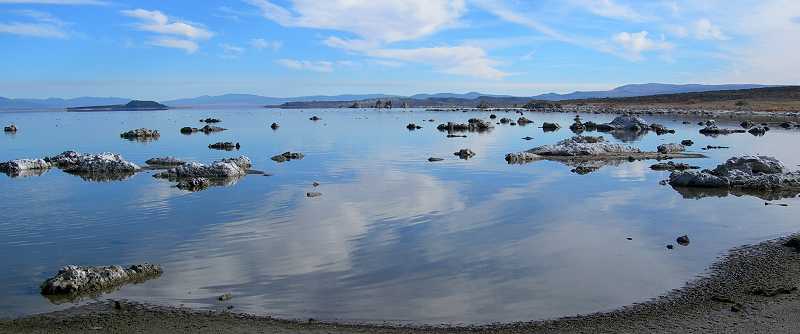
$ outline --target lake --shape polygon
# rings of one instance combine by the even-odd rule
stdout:
[[[39,285],[66,264],[93,265],[159,263],[166,272],[158,278],[97,297],[217,310],[233,305],[235,311],[287,318],[400,323],[481,323],[532,320],[609,310],[664,294],[705,272],[709,265],[730,248],[800,231],[800,199],[781,199],[789,207],[765,206],[765,200],[750,196],[683,196],[670,186],[658,185],[669,173],[649,170],[654,161],[623,162],[581,176],[558,162],[544,161],[521,165],[507,165],[504,155],[571,137],[572,114],[525,113],[535,124],[524,126],[496,125],[493,131],[467,134],[468,138],[449,138],[435,126],[448,121],[466,122],[470,117],[488,118],[488,112],[431,112],[423,110],[349,110],[189,109],[147,112],[0,112],[0,125],[17,124],[19,133],[0,135],[0,161],[51,156],[70,149],[85,153],[114,152],[142,166],[151,157],[170,156],[203,163],[244,154],[253,160],[253,168],[271,175],[249,175],[233,183],[199,192],[186,192],[146,171],[121,181],[91,182],[54,168],[41,175],[15,178],[0,174],[0,286],[4,286],[0,317],[12,317],[67,308],[73,303],[54,304],[39,294]],[[695,120],[687,126],[674,117],[642,117],[647,121],[665,124],[677,133],[622,139],[647,151],[660,144],[692,139],[696,143],[691,149],[709,157],[684,161],[707,169],[743,153],[775,156],[794,171],[800,163],[797,145],[800,131],[774,128],[761,138],[745,133],[714,138],[700,135]],[[184,126],[202,127],[199,118],[218,117],[228,132],[185,135],[178,132]],[[142,127],[160,130],[160,140],[141,142],[120,139],[120,132]],[[305,159],[276,164],[269,157],[288,151],[304,153]],[[209,149],[207,145],[222,141],[240,142],[241,150],[230,152]],[[551,133],[538,128],[545,121],[560,123],[565,128]],[[478,155],[462,161],[452,153],[466,147]],[[586,114],[583,121],[608,122],[615,116]],[[676,245],[676,237],[689,235],[689,246]],[[700,151],[707,145],[727,146],[731,149]],[[230,292],[234,298],[224,304],[216,298]],[[405,128],[412,122],[424,127],[413,132]],[[323,193],[320,198],[305,197],[311,190]],[[520,115],[498,112],[498,116],[516,119]],[[427,162],[428,157],[444,157],[442,162]],[[275,131],[268,127],[273,121],[282,125]],[[726,126],[739,128],[732,120]]]

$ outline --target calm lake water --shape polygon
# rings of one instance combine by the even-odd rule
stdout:
[[[100,265],[149,262],[161,264],[166,272],[158,278],[101,296],[219,311],[232,304],[235,311],[292,318],[380,322],[445,323],[479,323],[541,319],[607,310],[657,297],[705,272],[706,268],[728,249],[799,231],[800,199],[781,200],[790,207],[764,206],[764,200],[749,196],[686,198],[669,186],[658,185],[669,173],[649,170],[650,161],[611,165],[586,175],[573,174],[570,167],[552,161],[508,166],[503,155],[568,138],[573,115],[526,113],[535,123],[524,127],[499,125],[491,132],[450,139],[434,128],[438,123],[488,117],[489,113],[406,111],[229,109],[78,113],[52,112],[0,113],[0,125],[16,123],[19,133],[0,135],[0,161],[54,155],[69,149],[85,153],[116,152],[141,166],[148,158],[167,155],[202,162],[240,155],[251,157],[255,168],[273,176],[249,175],[231,185],[190,194],[146,171],[119,182],[90,182],[55,169],[38,176],[12,178],[0,174],[0,287],[0,317],[11,317],[65,308],[74,304],[54,305],[39,294],[39,285],[65,264]],[[790,169],[798,169],[800,131],[775,128],[761,138],[744,133],[714,138],[698,135],[699,126],[668,118],[645,117],[646,121],[663,123],[678,133],[659,136],[651,133],[628,143],[650,151],[662,143],[694,139],[693,151],[708,145],[731,146],[726,150],[701,151],[710,157],[688,162],[710,168],[737,154],[767,154],[782,160]],[[181,126],[200,127],[199,118],[220,117],[228,131],[210,135],[180,135]],[[161,130],[161,139],[145,143],[120,139],[120,132],[142,127]],[[206,145],[220,141],[241,142],[240,152],[210,151]],[[278,164],[269,157],[287,151],[305,153],[305,159]],[[566,128],[548,134],[537,128],[544,121],[556,121]],[[692,244],[668,250],[664,246],[687,233]],[[478,154],[470,160],[459,160],[452,152],[468,147]],[[583,115],[584,121],[607,122],[613,115]],[[230,291],[234,299],[222,304],[216,297]],[[425,128],[409,132],[405,127],[411,121]],[[306,198],[308,191],[321,191],[322,197]],[[446,158],[442,162],[428,163],[430,156]],[[268,127],[273,121],[282,124],[276,132]],[[323,118],[316,123],[308,120],[313,114]],[[519,115],[497,113],[515,119]]]

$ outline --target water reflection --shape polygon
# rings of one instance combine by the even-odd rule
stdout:
[[[723,198],[729,196],[734,196],[739,197],[746,196],[750,196],[762,199],[768,201],[785,199],[790,198],[796,198],[800,193],[800,189],[785,189],[763,190],[751,189],[729,188],[710,188],[688,187],[673,187],[684,199],[701,199],[711,197]]]

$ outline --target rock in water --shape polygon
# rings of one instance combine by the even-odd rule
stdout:
[[[173,157],[158,157],[152,158],[144,162],[148,165],[159,167],[169,167],[180,166],[186,164],[186,162]]]
[[[525,117],[521,117],[517,120],[517,124],[521,125],[519,126],[524,126],[528,124],[533,123],[534,122],[530,120]]]
[[[476,154],[472,151],[469,149],[462,149],[458,151],[453,154],[460,157],[458,158],[465,159],[465,160],[474,157]]]
[[[561,128],[559,124],[555,123],[544,122],[542,125],[542,129],[545,131],[555,131]]]
[[[238,143],[226,142],[220,142],[208,145],[209,149],[226,150],[226,151],[239,150],[240,148],[240,144]]]
[[[413,123],[410,123],[405,127],[409,130],[414,130],[421,129],[422,127],[417,125]]]
[[[701,167],[693,166],[683,163],[676,163],[671,161],[666,163],[658,163],[650,166],[651,170],[664,171],[680,171],[692,169],[698,169]]]
[[[642,131],[648,129],[649,125],[640,118],[632,116],[617,116],[612,122],[605,124],[617,130]]]
[[[10,124],[12,125],[6,126],[4,128],[4,132],[11,133],[15,133],[19,130],[18,129],[14,124]]]
[[[615,154],[641,153],[640,149],[629,146],[619,144],[607,143],[603,137],[579,136],[566,139],[552,145],[546,145],[534,148],[527,152],[543,156],[585,156]]]
[[[200,122],[209,123],[218,123],[222,121],[220,119],[212,118],[208,118],[200,120]]]
[[[132,140],[154,140],[159,138],[160,134],[158,130],[154,130],[143,128],[132,130],[120,134],[120,137],[125,139]]]
[[[310,118],[308,119],[312,121],[318,121],[322,119],[317,116],[313,116]]]
[[[688,246],[690,242],[689,237],[686,235],[685,235],[678,237],[676,240],[677,243],[682,246]]]
[[[681,144],[670,143],[668,144],[663,144],[658,146],[657,149],[658,152],[663,154],[676,153],[684,152],[687,149]]]
[[[90,267],[70,265],[64,267],[53,277],[45,281],[41,287],[41,293],[45,295],[77,295],[102,291],[113,287],[132,282],[159,276],[163,271],[160,266],[146,263],[145,264],[135,265],[125,268],[116,265],[112,266]]]
[[[279,163],[285,162],[293,160],[299,160],[304,158],[304,156],[302,153],[292,152],[284,152],[284,153],[271,157],[271,160],[275,161]]]
[[[18,159],[0,163],[0,171],[9,175],[14,176],[18,175],[27,171],[36,170],[45,170],[51,168],[51,164],[43,159]]]
[[[681,145],[687,146],[691,146],[695,144],[694,143],[692,140],[690,140],[686,139],[688,140],[683,140],[681,141]]]
[[[322,196],[322,193],[318,192],[307,192],[306,196],[310,198],[318,197]]]
[[[271,129],[275,130],[279,128],[281,126],[277,123],[273,122],[270,126]]]
[[[245,156],[240,157],[224,159],[216,161],[209,165],[205,165],[197,162],[192,162],[173,168],[161,173],[155,174],[154,177],[159,178],[173,179],[196,178],[220,179],[241,177],[247,174],[247,170],[252,166],[251,160]]]
[[[431,157],[427,159],[429,160],[427,161],[432,162],[437,162],[445,160],[442,158]]]
[[[709,136],[726,135],[736,133],[743,133],[747,131],[740,129],[729,129],[719,128],[718,126],[711,124],[698,131],[702,134]]]
[[[458,132],[482,132],[491,130],[494,126],[492,124],[486,121],[477,118],[469,119],[467,123],[457,123],[449,122],[445,124],[441,124],[436,127],[440,131],[445,131],[449,133]]]
[[[728,159],[725,163],[717,166],[714,170],[692,171],[676,171],[671,174],[669,183],[674,186],[683,187],[733,188],[765,191],[787,189],[800,189],[800,172],[786,172],[783,164],[773,157],[759,156],[742,156]]]
[[[765,135],[768,130],[769,132],[769,128],[764,126],[755,126],[746,131],[755,136],[761,136]]]
[[[130,174],[140,170],[139,166],[125,160],[118,154],[113,153],[87,154],[83,154],[73,151],[66,151],[56,156],[44,158],[44,160],[62,169],[66,172],[71,173],[100,174],[112,175],[117,174]]]

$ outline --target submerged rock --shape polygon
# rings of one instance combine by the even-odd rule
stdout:
[[[292,160],[299,160],[304,158],[304,156],[302,153],[292,152],[284,152],[284,153],[271,157],[271,160],[275,161],[279,163],[286,162]]]
[[[91,267],[70,265],[64,267],[53,277],[46,280],[41,287],[41,293],[45,295],[77,295],[100,292],[124,284],[148,279],[159,276],[163,271],[160,266],[146,263],[145,264],[135,265],[125,268],[116,265],[112,266]]]
[[[43,159],[17,159],[9,161],[0,163],[0,172],[5,173],[10,176],[19,176],[29,171],[40,170],[47,170],[53,166],[48,162]]]
[[[709,136],[726,135],[736,133],[743,133],[747,131],[740,129],[730,129],[720,128],[713,124],[711,124],[699,130],[700,133]]]
[[[147,165],[159,167],[171,167],[178,166],[186,164],[186,162],[173,157],[155,157],[157,158],[152,158],[145,161]]]
[[[234,150],[238,150],[240,149],[240,145],[237,141],[237,143],[227,142],[219,142],[212,144],[208,145],[208,148],[213,149],[230,151]]]
[[[688,164],[682,163],[676,163],[671,161],[666,163],[658,163],[650,166],[651,170],[664,171],[680,171],[692,169],[698,169],[701,167],[693,166]]]
[[[476,154],[472,151],[469,149],[462,149],[458,151],[453,154],[455,155],[462,159],[468,159],[474,157]]]
[[[152,140],[157,139],[161,136],[158,130],[154,130],[143,128],[139,129],[131,130],[120,134],[120,137],[125,139],[132,140]]]
[[[800,189],[800,172],[786,172],[783,164],[773,157],[761,156],[742,156],[728,159],[725,163],[717,166],[714,170],[692,171],[676,171],[671,174],[669,183],[676,187],[737,188],[741,189],[764,190]]]
[[[665,144],[659,145],[656,150],[660,153],[668,154],[669,153],[676,153],[683,152],[687,149],[681,144],[669,143],[670,144]]]
[[[4,127],[4,132],[10,133],[14,133],[18,131],[18,128],[13,124],[9,125]]]

